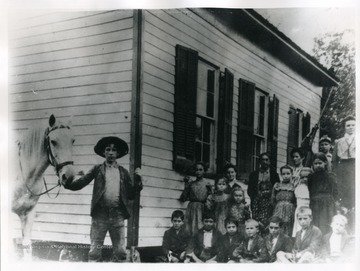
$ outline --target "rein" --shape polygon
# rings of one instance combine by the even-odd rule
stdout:
[[[53,130],[65,128],[70,129],[70,128],[71,127],[62,125],[60,126],[56,126],[50,129],[48,127],[45,132],[45,143],[48,156],[48,161],[54,168],[55,166],[56,174],[59,177],[59,172],[64,166],[69,165],[73,165],[73,161],[67,161],[58,164],[52,152],[50,144],[49,135]],[[50,197],[48,193],[57,187],[59,187],[58,191],[55,197],[56,199],[60,192],[61,183],[59,178],[58,184],[53,187],[49,189],[47,188],[47,184],[44,177],[43,178],[44,185],[45,187],[45,191],[39,194],[36,194],[33,192],[31,190],[25,182],[25,185],[30,194],[34,196],[40,196],[46,194]],[[19,150],[19,155],[20,169],[23,174],[20,156],[20,148]]]

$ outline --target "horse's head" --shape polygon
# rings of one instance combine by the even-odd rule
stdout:
[[[50,163],[55,167],[56,171],[61,183],[67,182],[67,180],[71,181],[75,175],[75,171],[73,165],[72,150],[74,141],[74,136],[69,125],[67,125],[57,122],[56,118],[52,114],[49,119],[49,127],[47,130],[47,137],[46,141],[49,159]]]

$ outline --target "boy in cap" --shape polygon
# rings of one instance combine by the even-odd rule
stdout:
[[[325,154],[326,157],[328,161],[328,167],[327,167],[329,172],[333,171],[332,170],[332,155],[330,152],[332,147],[331,142],[332,142],[331,138],[326,135],[322,137],[321,137],[319,141],[319,151]]]
[[[127,143],[118,137],[110,136],[102,138],[98,141],[94,148],[95,153],[105,158],[104,163],[92,167],[88,173],[78,179],[65,183],[64,187],[71,190],[80,190],[94,180],[93,192],[91,204],[91,214],[92,220],[90,237],[91,241],[91,245],[88,257],[89,261],[94,262],[102,261],[102,249],[107,230],[109,232],[113,247],[113,253],[112,262],[118,262],[126,259],[125,240],[125,233],[124,220],[129,218],[129,212],[127,208],[128,200],[134,199],[135,195],[142,190],[142,181],[139,167],[134,172],[139,176],[133,184],[128,171],[117,163],[116,159],[120,158],[127,154],[129,149]]]

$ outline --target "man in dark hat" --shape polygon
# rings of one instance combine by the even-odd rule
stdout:
[[[92,218],[90,238],[91,240],[91,245],[88,257],[89,261],[102,261],[101,253],[104,241],[107,231],[109,232],[113,247],[113,254],[112,261],[118,262],[126,259],[125,240],[125,233],[124,220],[128,219],[130,215],[127,207],[128,201],[134,199],[135,195],[142,190],[142,181],[139,167],[134,172],[139,176],[133,184],[128,171],[117,163],[116,159],[120,158],[127,154],[129,149],[126,142],[117,137],[111,136],[102,138],[98,141],[94,148],[95,153],[105,158],[104,163],[95,166],[87,173],[78,179],[65,183],[64,187],[71,190],[80,190],[94,180],[93,192],[91,204],[91,214]]]

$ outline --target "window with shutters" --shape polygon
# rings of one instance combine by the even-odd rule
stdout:
[[[257,89],[255,91],[254,126],[254,142],[252,156],[252,170],[255,170],[255,168],[258,164],[260,154],[267,150],[267,126],[268,120],[267,122],[268,114],[268,98],[266,94]]]
[[[199,59],[198,64],[198,73],[196,103],[196,125],[195,148],[195,161],[202,161],[209,165],[210,170],[214,170],[215,160],[215,137],[216,117],[217,113],[215,103],[217,85],[215,80],[217,72],[217,69],[209,64]]]
[[[268,94],[255,87],[255,84],[246,80],[240,79],[239,84],[238,132],[237,151],[237,163],[241,177],[246,179],[249,173],[255,170],[258,166],[260,154],[266,151],[270,153],[271,165],[276,168],[277,158],[277,145],[279,104],[279,100],[274,96],[270,99]]]
[[[197,52],[189,48],[177,44],[176,49],[175,86],[174,121],[173,157],[173,166],[176,171],[183,173],[189,174],[190,165],[196,161],[202,161],[209,166],[208,173],[215,173],[219,167],[219,161],[230,161],[230,156],[231,140],[232,98],[233,76],[227,69],[223,72],[216,66],[200,57]],[[223,147],[219,152],[219,144]],[[218,110],[221,106],[222,110]]]
[[[291,159],[290,154],[293,148],[297,148],[301,146],[302,142],[310,131],[310,114],[308,113],[305,114],[302,110],[291,105],[290,104],[289,115],[288,140],[288,148],[287,146],[288,151],[287,160],[289,164],[293,164]]]

